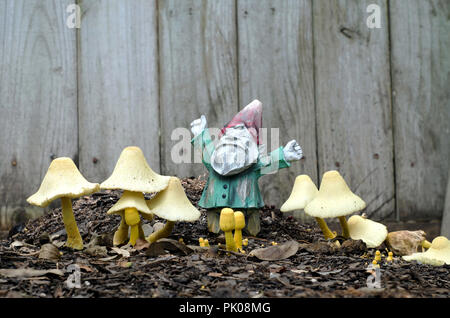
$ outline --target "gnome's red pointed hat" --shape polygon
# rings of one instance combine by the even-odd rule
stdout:
[[[262,126],[262,103],[258,100],[255,99],[243,109],[233,117],[231,121],[230,121],[221,129],[221,133],[219,134],[219,138],[224,134],[227,128],[230,128],[240,124],[244,124],[244,125],[253,137],[259,146],[260,142],[259,135],[259,131]]]

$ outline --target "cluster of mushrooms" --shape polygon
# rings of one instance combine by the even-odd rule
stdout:
[[[342,237],[346,239],[361,240],[370,248],[375,248],[385,242],[397,255],[402,255],[404,260],[410,261],[415,260],[426,264],[437,265],[450,264],[450,241],[445,237],[441,236],[437,237],[431,243],[426,240],[424,231],[400,231],[388,233],[387,226],[369,219],[364,215],[353,215],[347,221],[346,216],[361,211],[366,207],[366,203],[358,196],[352,192],[338,171],[333,170],[324,173],[319,190],[308,175],[299,175],[296,179],[291,193],[288,199],[281,207],[281,212],[286,212],[302,210],[308,215],[314,217],[322,231],[326,239],[334,239],[338,235],[328,228],[325,218],[338,218],[342,229]],[[417,252],[418,246],[422,247],[422,252]]]
[[[242,247],[243,243],[242,236],[242,231],[245,227],[245,217],[242,211],[238,211],[234,212],[232,208],[224,208],[221,210],[219,222],[220,224],[220,229],[224,232],[226,245],[226,250],[229,251],[235,252],[239,251],[243,252]],[[233,235],[233,230],[235,231],[234,236]]]
[[[176,221],[182,221],[192,222],[200,218],[200,213],[190,202],[186,195],[179,179],[175,177],[163,176],[156,173],[149,166],[141,149],[137,147],[127,147],[122,152],[110,177],[101,184],[88,182],[81,174],[73,161],[69,158],[65,157],[54,159],[51,163],[38,191],[27,199],[28,203],[44,208],[54,200],[61,198],[63,220],[67,234],[66,246],[78,250],[84,249],[83,242],[73,213],[71,200],[82,196],[89,195],[100,190],[122,190],[123,194],[116,204],[108,210],[106,214],[117,214],[122,217],[120,225],[114,235],[113,241],[114,245],[122,244],[129,238],[129,244],[134,246],[138,238],[145,239],[151,243],[161,238],[169,236]],[[143,231],[141,217],[147,220],[152,220],[155,215],[166,220],[166,225],[146,238]],[[157,193],[149,200],[145,200],[144,193]]]
[[[28,203],[41,207],[45,207],[55,200],[61,198],[62,215],[67,235],[66,247],[79,250],[83,249],[83,242],[73,213],[71,200],[102,190],[122,190],[123,194],[116,204],[108,210],[106,214],[116,214],[121,216],[121,222],[114,235],[113,244],[118,245],[125,243],[129,239],[128,243],[134,246],[138,239],[144,239],[151,243],[170,235],[176,221],[195,222],[202,214],[191,203],[187,197],[179,179],[175,177],[159,175],[150,168],[141,149],[137,147],[127,147],[122,152],[110,177],[101,184],[88,182],[82,175],[72,160],[66,157],[54,159],[51,163],[38,191],[27,199]],[[326,239],[335,239],[337,234],[328,228],[325,218],[338,218],[342,229],[342,237],[362,241],[370,248],[376,248],[386,241],[391,250],[408,261],[416,260],[422,263],[437,265],[450,264],[450,241],[443,236],[437,237],[431,243],[426,240],[423,231],[401,231],[388,233],[385,225],[368,219],[364,216],[354,215],[347,220],[346,216],[363,210],[367,205],[361,198],[352,192],[339,172],[334,170],[324,173],[319,190],[308,175],[301,175],[296,178],[290,197],[281,207],[282,212],[301,210],[315,218]],[[226,247],[227,251],[242,251],[242,229],[246,226],[244,213],[223,207],[220,217],[220,228],[225,233]],[[141,219],[152,220],[155,215],[166,220],[164,227],[145,238]],[[149,200],[145,200],[144,193],[156,194]],[[422,246],[422,252],[417,252],[417,246]],[[398,246],[406,247],[401,251]]]

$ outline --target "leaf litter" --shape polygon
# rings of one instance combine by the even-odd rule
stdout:
[[[265,206],[261,211],[261,231],[257,237],[248,237],[248,246],[244,247],[245,254],[224,251],[224,237],[207,232],[206,210],[197,206],[206,180],[200,178],[186,178],[181,181],[189,199],[202,213],[201,218],[193,223],[177,222],[171,235],[152,244],[138,242],[134,248],[128,245],[112,247],[112,236],[120,222],[120,217],[106,214],[107,210],[120,199],[121,191],[103,191],[73,201],[73,211],[86,247],[83,251],[73,251],[64,246],[66,236],[60,208],[53,209],[43,216],[25,224],[19,232],[0,242],[0,297],[248,297],[252,298],[271,297],[450,297],[450,265],[437,267],[415,263],[408,263],[397,257],[392,263],[381,262],[381,289],[367,288],[368,269],[376,250],[366,248],[361,241],[341,240],[340,248],[333,242],[325,241],[319,228],[314,224],[300,223],[291,217],[287,217],[273,206]],[[68,271],[70,265],[79,265],[82,288],[69,288],[66,281],[73,272]],[[152,229],[156,223],[164,223],[157,217],[152,221],[142,220],[146,229]],[[197,240],[201,237],[208,239],[210,247],[200,247]],[[47,250],[49,256],[38,258]],[[270,246],[271,241],[276,241],[278,245]],[[387,254],[382,245],[381,252]]]

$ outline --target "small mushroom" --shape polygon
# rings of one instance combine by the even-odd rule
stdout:
[[[234,211],[235,225],[234,239],[237,249],[242,249],[242,229],[245,228],[245,217],[242,211],[236,211],[235,213]]]
[[[45,207],[54,200],[60,198],[61,200],[63,220],[67,234],[66,246],[74,249],[83,250],[83,241],[78,229],[76,221],[73,213],[71,200],[86,195],[88,195],[99,190],[99,184],[88,182],[81,174],[72,159],[66,157],[62,157],[53,160],[50,165],[46,174],[38,191],[27,199],[28,203],[41,207]]]
[[[124,193],[116,204],[108,210],[107,214],[118,214],[122,216],[122,219],[119,228],[114,235],[113,244],[118,245],[124,242],[128,237],[128,227],[130,227],[130,239],[129,243],[134,246],[138,238],[144,239],[144,237],[141,225],[140,213],[147,216],[147,219],[151,219],[153,215],[148,208],[143,193],[141,192],[124,191]]]
[[[237,252],[237,248],[234,240],[232,231],[235,229],[235,222],[234,211],[230,208],[224,208],[221,210],[220,217],[220,229],[224,232],[225,236],[226,244],[226,250],[229,251]]]
[[[393,260],[393,252],[389,251],[391,252],[388,252],[388,257],[386,259],[387,262],[392,262]]]
[[[375,257],[374,259],[378,262],[382,261],[381,260],[381,253],[378,249],[375,253]]]
[[[347,238],[350,236],[347,222],[345,216],[362,210],[366,207],[365,202],[351,191],[338,171],[333,170],[324,173],[318,194],[312,201],[308,203],[304,210],[306,214],[315,217],[326,238],[334,238],[335,236],[328,228],[323,218],[339,218],[340,224],[343,231],[342,235]]]
[[[358,215],[352,215],[348,220],[348,226],[349,230],[350,238],[354,240],[361,240],[370,248],[374,248],[382,244],[386,238],[388,233],[386,226],[382,224],[368,219]]]
[[[407,256],[403,256],[403,259],[407,261],[411,261],[415,260],[422,263],[427,264],[438,266],[442,266],[442,265],[446,264],[450,265],[450,242],[447,238],[443,236],[439,236],[434,239],[431,244],[430,248],[425,252],[420,253],[416,253]]]
[[[199,219],[201,214],[199,210],[193,206],[187,197],[180,180],[175,177],[170,177],[168,187],[164,190],[155,195],[152,199],[147,200],[147,205],[151,212],[167,221],[165,225],[162,229],[151,234],[147,239],[148,242],[152,243],[161,238],[164,238],[170,235],[174,225],[178,221],[193,222]]]
[[[151,220],[153,217],[146,204],[142,193],[151,193],[160,191],[167,188],[170,176],[162,176],[154,172],[148,164],[142,151],[139,147],[132,146],[125,148],[122,152],[110,177],[100,185],[101,189],[118,190],[124,190],[123,197],[125,196],[124,200],[120,200],[116,203],[117,207],[107,212],[110,214],[114,213],[122,216],[122,221],[114,235],[114,245],[122,244],[128,237],[128,227],[131,226],[130,243],[134,245],[138,237],[145,239],[140,216],[147,219]],[[123,210],[118,210],[119,206]]]

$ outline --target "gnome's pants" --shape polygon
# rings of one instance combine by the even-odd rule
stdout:
[[[260,231],[260,213],[259,209],[255,208],[248,209],[244,209],[238,210],[244,213],[245,217],[245,224],[244,233],[248,234],[252,236],[256,236]],[[208,229],[209,231],[217,234],[220,230],[220,213],[223,208],[216,208],[214,209],[208,209],[207,213]]]

